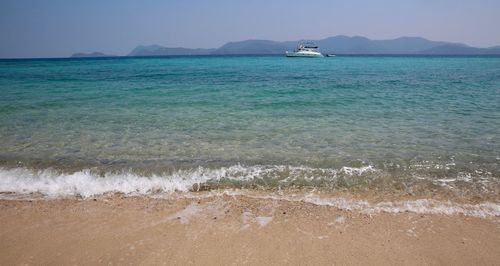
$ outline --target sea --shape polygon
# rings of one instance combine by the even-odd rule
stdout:
[[[74,197],[87,198],[118,193],[124,195],[139,196],[228,191],[239,193],[262,191],[259,195],[279,195],[311,202],[325,194],[347,193],[359,199],[366,194],[373,195],[388,207],[397,202],[409,208],[447,212],[461,208],[479,215],[500,216],[500,57],[490,56],[342,56],[322,58],[292,58],[254,55],[248,56],[192,56],[43,59],[0,59],[0,197],[5,198],[33,196],[48,198]],[[337,198],[320,198],[323,203],[341,202]]]

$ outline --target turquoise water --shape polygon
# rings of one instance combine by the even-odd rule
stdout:
[[[497,199],[499,193],[500,159],[500,57],[424,57],[344,56],[316,59],[293,59],[280,56],[195,56],[184,57],[26,60],[0,60],[0,180],[0,192],[33,191],[23,187],[37,178],[56,178],[78,172],[101,177],[124,175],[130,178],[158,176],[170,180],[181,180],[191,187],[190,179],[206,183],[226,181],[230,183],[265,186],[282,186],[295,185],[337,187],[359,186],[401,188],[411,191],[425,183],[424,189],[449,188],[459,194],[489,195]]]

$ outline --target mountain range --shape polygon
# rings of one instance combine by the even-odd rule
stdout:
[[[419,37],[401,37],[396,39],[386,40],[372,40],[365,37],[357,36],[350,37],[348,36],[339,35],[319,40],[302,40],[281,42],[268,40],[249,40],[234,42],[229,42],[218,48],[208,49],[195,49],[178,47],[174,48],[159,46],[161,45],[138,46],[129,53],[128,56],[157,56],[180,55],[225,55],[248,54],[283,54],[287,51],[293,50],[298,44],[305,42],[312,42],[318,45],[322,53],[327,54],[395,54],[448,55],[500,55],[500,46],[496,46],[488,48],[478,48],[459,43],[437,41],[433,41]]]

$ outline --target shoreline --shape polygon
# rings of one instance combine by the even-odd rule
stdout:
[[[306,194],[310,192],[332,197],[346,197],[362,200],[368,199],[377,202],[387,201],[391,202],[409,200],[433,200],[463,204],[495,204],[496,213],[500,214],[500,183],[497,177],[488,172],[485,176],[461,176],[436,178],[417,176],[394,176],[369,164],[361,167],[319,168],[304,166],[278,165],[259,165],[247,166],[238,164],[226,167],[212,168],[199,166],[195,168],[179,169],[168,172],[157,172],[140,173],[131,169],[114,172],[88,168],[68,172],[55,168],[45,168],[41,169],[21,167],[8,168],[0,167],[0,199],[20,198],[90,198],[117,193],[132,196],[143,196],[188,193],[207,193],[221,191],[239,191],[243,193],[265,193],[290,195],[296,193]]]
[[[382,212],[368,214],[355,210],[341,209],[335,206],[313,204],[309,202],[226,194],[214,195],[200,193],[198,197],[163,198],[126,196],[117,194],[87,199],[11,200],[0,200],[2,225],[0,229],[0,265],[32,264],[59,264],[98,265],[108,264],[171,265],[186,265],[248,264],[255,265],[285,264],[320,265],[345,264],[395,265],[400,264],[419,265],[423,264],[484,265],[497,264],[500,260],[500,216],[491,216],[482,218],[464,215],[424,214],[405,211],[396,213]]]
[[[126,192],[104,192],[100,194],[93,194],[85,195],[72,193],[68,194],[46,194],[39,192],[22,193],[8,192],[0,192],[0,201],[18,201],[22,202],[45,201],[75,201],[106,200],[118,198],[124,199],[131,198],[143,199],[144,201],[155,200],[162,200],[175,202],[186,200],[201,200],[228,197],[241,197],[259,201],[281,201],[293,204],[308,204],[332,207],[342,211],[351,211],[367,215],[376,215],[382,213],[403,213],[449,215],[461,215],[482,218],[500,218],[500,202],[495,198],[489,198],[483,199],[479,198],[450,196],[443,193],[413,194],[402,191],[382,191],[371,189],[333,189],[317,187],[275,188],[243,188],[222,186],[218,188],[213,188],[196,185],[188,191],[174,191],[170,192],[137,190]]]

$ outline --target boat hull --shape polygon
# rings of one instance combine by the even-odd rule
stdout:
[[[286,53],[286,57],[295,57],[310,58],[314,58],[325,57],[322,54],[318,53]]]

